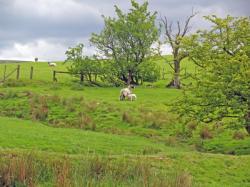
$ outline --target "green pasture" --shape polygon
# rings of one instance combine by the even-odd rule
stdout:
[[[147,139],[133,136],[122,136],[100,133],[93,132],[74,129],[58,128],[54,128],[46,126],[36,122],[1,117],[0,120],[0,144],[2,148],[13,149],[24,149],[36,151],[56,152],[60,153],[75,154],[87,154],[91,153],[100,154],[120,155],[133,154],[141,154],[147,149],[157,152],[162,152],[167,150],[164,145],[157,144],[157,147],[154,143]]]
[[[20,67],[20,80],[24,80],[26,81],[30,79],[30,75],[31,67],[33,67],[34,68],[33,73],[33,80],[36,81],[40,81],[53,82],[53,71],[66,71],[67,73],[67,67],[71,65],[68,61],[67,63],[61,62],[56,62],[57,66],[55,67],[50,67],[47,62],[33,62],[7,63],[3,60],[0,64],[0,81],[2,80],[4,75],[5,67],[6,65],[6,75],[7,75],[17,68],[18,64]],[[171,67],[167,64],[171,62],[171,56],[167,56],[163,58],[157,57],[156,57],[151,60],[155,63],[160,67],[161,79],[165,78],[155,83],[150,83],[148,84],[153,85],[156,87],[165,87],[166,84],[171,80],[173,71]],[[182,63],[181,74],[182,79],[185,83],[187,81],[186,77],[189,73],[193,73],[195,70],[195,65],[186,59],[184,59]],[[76,81],[76,83],[79,79],[79,78],[72,76],[68,74],[56,74],[56,75],[58,82],[63,83],[69,83],[72,81]],[[16,79],[16,72],[14,72],[10,77],[9,75],[9,79]]]
[[[133,136],[121,136],[70,129],[65,129],[48,127],[40,123],[23,120],[1,117],[0,132],[2,136],[0,138],[0,154],[6,156],[10,154],[19,155],[33,153],[36,159],[42,159],[47,164],[53,160],[66,158],[77,163],[74,167],[78,169],[81,165],[83,170],[86,166],[86,160],[97,155],[102,155],[103,158],[107,157],[109,159],[102,159],[106,162],[110,162],[115,159],[116,164],[128,161],[128,167],[132,166],[134,161],[147,164],[156,172],[163,172],[169,176],[175,178],[174,173],[188,172],[192,179],[192,186],[249,186],[250,182],[248,179],[248,169],[246,166],[250,164],[249,156],[233,156],[218,154],[214,154],[200,153],[196,151],[186,151],[179,148],[170,147],[160,144],[156,144],[149,140]],[[113,183],[105,181],[106,186]],[[126,179],[128,181],[123,181],[123,185],[130,180]],[[135,186],[135,181],[130,185]],[[45,170],[45,164],[41,167]],[[121,164],[116,167],[123,167]],[[166,178],[164,180],[168,181],[170,179]],[[183,178],[184,181],[189,180]],[[50,185],[46,183],[42,185]],[[125,172],[121,170],[120,173]],[[39,181],[43,183],[46,181]],[[146,150],[151,152],[145,152]]]
[[[184,123],[172,109],[173,102],[181,97],[183,90],[169,89],[164,88],[172,76],[166,73],[165,79],[154,83],[149,83],[136,87],[133,91],[139,98],[135,101],[119,101],[119,93],[121,88],[115,87],[104,87],[80,85],[79,79],[66,74],[57,74],[58,83],[52,81],[53,70],[67,71],[67,65],[57,61],[57,67],[49,67],[47,63],[41,62],[20,62],[20,80],[16,82],[14,73],[5,83],[0,84],[0,165],[15,157],[26,159],[23,155],[31,153],[37,155],[41,175],[37,180],[40,186],[53,186],[54,174],[48,175],[44,173],[53,173],[51,168],[55,167],[54,162],[46,170],[43,162],[49,163],[54,159],[61,163],[66,158],[73,162],[72,175],[69,180],[78,182],[85,178],[85,183],[76,183],[75,186],[114,186],[164,186],[160,181],[168,182],[170,177],[173,181],[167,186],[183,186],[181,180],[190,186],[250,186],[249,176],[250,152],[250,137],[246,136],[242,139],[233,139],[234,129],[223,126],[214,130],[214,124],[207,124],[213,135],[213,139],[201,139],[200,131],[204,126],[202,125],[191,131],[186,127]],[[185,72],[195,72],[195,66],[186,59],[183,64],[182,77],[185,82]],[[2,80],[5,64],[7,68],[6,72],[10,72],[16,68],[18,64],[14,63],[0,64],[0,80]],[[96,160],[90,163],[85,158],[100,157],[99,161],[107,168],[102,170],[102,165],[92,165],[95,163],[100,164]],[[160,66],[170,72],[170,67],[161,59],[154,59]],[[134,173],[135,168],[140,168],[145,168],[137,172],[138,181],[132,178],[130,172]],[[30,67],[34,66],[34,73],[33,80],[29,80]],[[149,181],[142,181],[150,175],[155,177]],[[122,171],[116,182],[117,174],[116,170]],[[38,116],[42,112],[46,113],[45,117]],[[99,178],[99,172],[104,172],[103,177]],[[87,162],[90,170],[84,170]],[[93,177],[92,169],[98,170]],[[140,167],[133,164],[139,162]],[[110,160],[112,165],[106,165]],[[84,175],[77,175],[82,171]]]

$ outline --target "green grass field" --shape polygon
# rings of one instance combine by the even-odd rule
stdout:
[[[108,87],[95,87],[79,86],[78,79],[67,75],[57,75],[58,83],[52,83],[52,70],[67,70],[67,65],[59,62],[57,67],[53,68],[46,63],[26,62],[21,64],[20,81],[15,81],[15,74],[7,81],[0,86],[0,184],[3,180],[2,176],[9,177],[10,181],[16,181],[15,185],[26,186],[33,184],[37,186],[75,186],[250,186],[249,174],[250,156],[250,137],[246,136],[242,139],[233,139],[234,130],[223,126],[214,130],[214,124],[208,125],[214,138],[210,139],[201,139],[200,132],[203,126],[191,129],[185,127],[182,120],[170,110],[172,103],[181,96],[182,91],[173,89],[166,89],[165,85],[170,79],[170,74],[163,80],[153,83],[151,87],[143,86],[136,87],[134,91],[139,99],[134,102],[126,101],[122,102],[118,100],[120,88]],[[186,61],[183,66],[188,72],[193,71],[195,66]],[[7,63],[7,72],[11,72],[17,65],[13,63]],[[35,67],[33,80],[29,80],[29,71],[31,66]],[[0,64],[0,81],[3,76],[5,64]],[[169,67],[158,58],[157,62],[163,67]],[[21,176],[31,176],[31,181]],[[30,174],[28,170],[35,170]],[[18,170],[13,169],[14,164]],[[189,136],[185,136],[188,130]]]

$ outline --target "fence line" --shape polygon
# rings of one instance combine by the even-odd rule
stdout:
[[[84,74],[82,73],[75,73],[63,71],[59,71],[53,70],[53,81],[56,82],[57,82],[56,74],[67,74],[74,75],[72,74],[76,75],[80,75],[80,82],[83,82],[84,80]]]
[[[20,79],[21,67],[20,65],[17,65],[17,67],[9,73],[7,75],[7,65],[5,65],[4,68],[3,78],[4,79],[0,80],[0,83],[3,83],[4,82],[11,76],[16,72],[16,80],[19,80]],[[32,65],[31,67],[30,72],[30,80],[34,79],[33,78],[33,73],[34,69]]]

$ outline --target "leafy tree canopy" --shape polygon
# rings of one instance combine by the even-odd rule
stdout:
[[[78,44],[77,46],[69,48],[66,52],[65,55],[66,53],[67,58],[65,62],[71,62],[71,66],[69,66],[68,70],[72,73],[81,73],[85,75],[85,77],[87,77],[89,81],[92,81],[92,76],[94,75],[96,81],[96,76],[101,73],[101,63],[95,56],[91,57],[85,56],[83,51],[84,47],[84,45],[82,44]]]
[[[132,7],[128,13],[125,13],[115,5],[115,9],[117,17],[116,18],[104,17],[104,21],[105,25],[103,29],[100,34],[92,34],[91,43],[96,46],[99,51],[105,58],[113,60],[115,68],[119,77],[124,81],[129,83],[132,81],[138,82],[138,78],[136,75],[138,71],[138,66],[143,63],[146,57],[150,55],[152,51],[151,47],[154,42],[158,40],[158,29],[155,24],[156,12],[152,13],[148,10],[148,2],[146,2],[141,5],[136,2],[137,1],[131,0]]]
[[[245,125],[249,131],[250,129],[250,47],[250,22],[249,17],[242,17],[236,18],[229,16],[223,19],[215,16],[208,16],[204,18],[213,24],[212,29],[204,31],[199,31],[195,34],[186,38],[184,44],[190,59],[199,67],[196,75],[191,75],[193,79],[192,85],[186,87],[184,93],[184,97],[178,110],[181,114],[190,116],[204,122],[220,121],[224,119],[233,123],[231,124]]]

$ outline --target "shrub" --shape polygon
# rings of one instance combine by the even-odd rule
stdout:
[[[192,131],[196,129],[198,124],[197,123],[196,121],[191,121],[187,123],[187,128]]]
[[[246,135],[247,134],[242,131],[238,131],[240,130],[236,131],[235,131],[233,135],[233,137],[234,139],[239,140],[245,139]]]
[[[156,63],[149,61],[145,61],[144,63],[140,64],[139,69],[140,78],[144,81],[149,82],[154,82],[158,80],[159,80],[160,76],[160,68]]]
[[[200,137],[203,139],[209,139],[213,138],[213,136],[211,132],[208,127],[203,127],[205,128],[201,129],[200,133]]]

